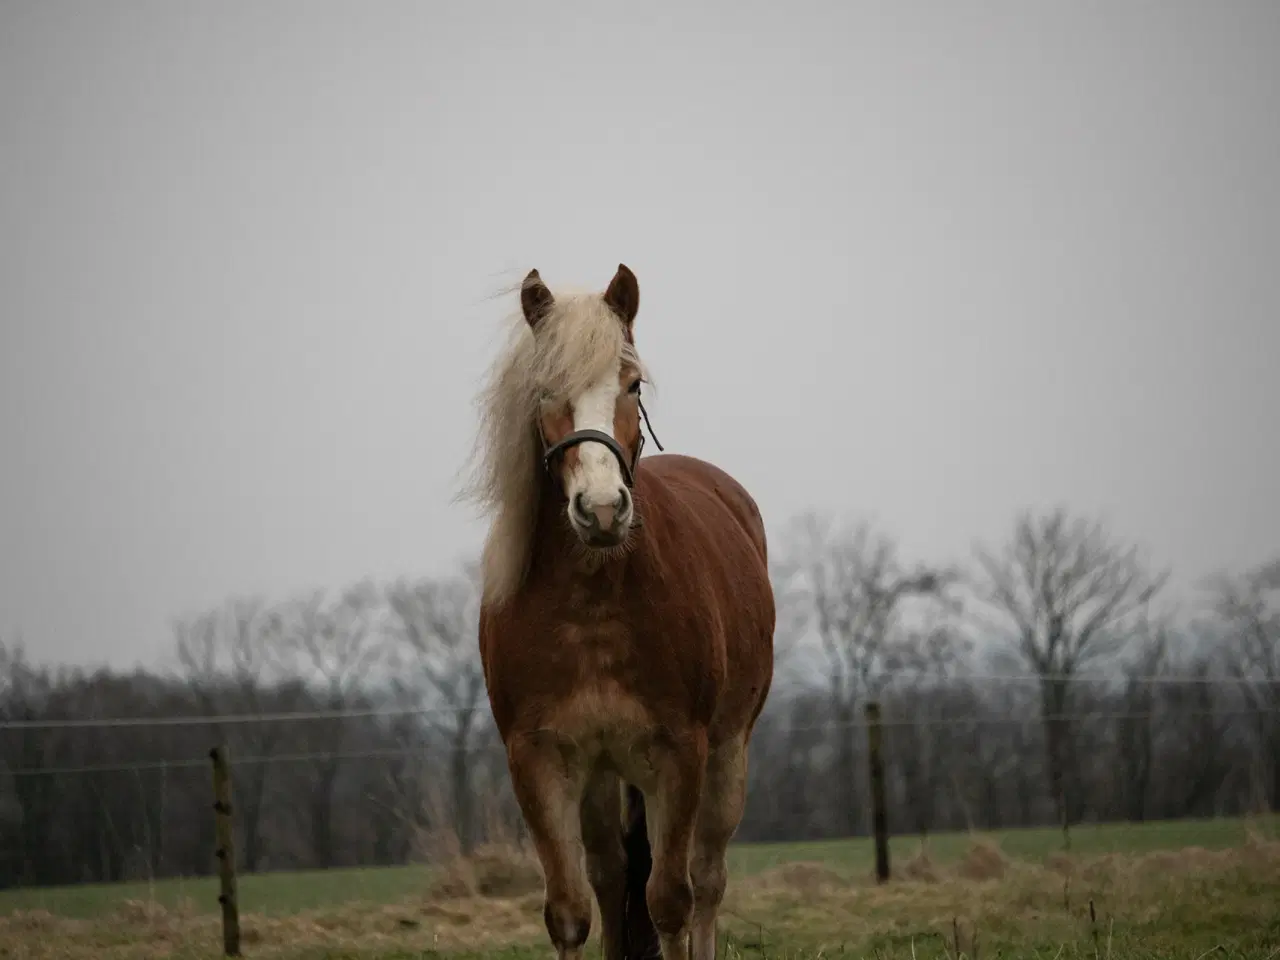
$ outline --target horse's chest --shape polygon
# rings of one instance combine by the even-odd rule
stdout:
[[[635,654],[628,633],[614,624],[607,623],[597,627],[569,626],[561,629],[557,638],[560,668],[555,684],[556,694],[547,705],[539,724],[543,730],[554,733],[586,761],[604,757],[624,766],[628,758],[646,753],[656,725],[650,703],[646,702],[637,683]]]
[[[556,631],[553,640],[554,658],[559,679],[578,687],[586,687],[599,683],[621,683],[625,686],[629,677],[637,668],[637,654],[632,632],[618,619],[601,619],[595,623],[561,625]]]
[[[562,760],[571,769],[605,768],[614,770],[628,780],[644,788],[650,783],[663,741],[661,732],[647,704],[619,685],[606,680],[581,686],[547,712],[540,731],[550,734]]]

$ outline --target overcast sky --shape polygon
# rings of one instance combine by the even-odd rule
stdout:
[[[873,518],[899,537],[908,558],[964,559],[974,539],[1003,538],[1019,507],[1062,503],[1102,518],[1188,582],[1219,567],[1253,564],[1280,549],[1277,362],[1280,338],[1280,3],[1260,2],[823,4],[207,3],[5,0],[0,14],[0,635],[22,635],[38,660],[155,664],[170,646],[170,619],[245,592],[277,596],[361,579],[440,573],[478,549],[483,527],[451,498],[474,431],[473,396],[510,302],[490,296],[535,266],[548,282],[603,287],[620,261],[637,272],[643,297],[636,335],[660,388],[646,404],[665,446],[716,461],[746,482],[774,530],[808,507]]]

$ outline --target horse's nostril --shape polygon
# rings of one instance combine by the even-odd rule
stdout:
[[[592,525],[597,522],[593,513],[587,509],[585,499],[583,493],[577,493],[574,499],[574,510],[579,520],[586,525]]]

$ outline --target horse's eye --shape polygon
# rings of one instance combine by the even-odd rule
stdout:
[[[635,379],[628,388],[628,393],[633,394],[639,394],[641,385],[641,379]]]

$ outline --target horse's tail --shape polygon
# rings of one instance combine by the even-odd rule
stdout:
[[[658,933],[649,912],[646,897],[646,888],[652,865],[651,853],[648,838],[643,794],[637,787],[626,785],[624,843],[626,857],[626,880],[624,906],[625,960],[650,960],[661,957]]]

